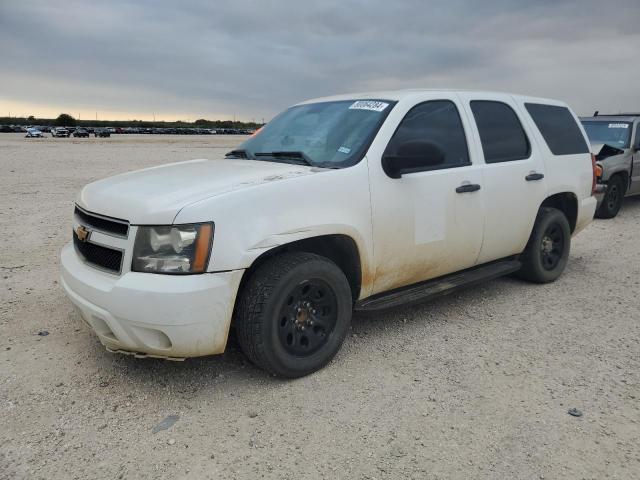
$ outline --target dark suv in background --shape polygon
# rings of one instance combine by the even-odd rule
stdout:
[[[73,137],[82,137],[89,138],[89,133],[86,129],[82,128],[77,128],[73,133]]]

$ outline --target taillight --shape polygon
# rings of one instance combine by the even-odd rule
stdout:
[[[596,158],[594,154],[592,152],[591,156],[592,164],[592,173],[593,171],[592,180],[592,195],[595,195],[596,191],[597,179],[597,171]]]

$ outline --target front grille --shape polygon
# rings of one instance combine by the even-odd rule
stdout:
[[[87,262],[101,268],[118,274],[121,270],[123,252],[88,242],[81,242],[78,237],[75,231],[73,233],[73,239],[76,250]]]
[[[96,215],[85,211],[76,206],[74,213],[83,224],[106,233],[124,237],[128,236],[129,225],[127,221],[118,219],[113,219],[106,217]]]

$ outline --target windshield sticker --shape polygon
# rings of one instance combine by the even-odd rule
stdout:
[[[338,148],[338,152],[345,154],[349,154],[351,150],[351,149],[347,147],[342,146]]]
[[[357,101],[352,104],[348,109],[367,110],[381,112],[385,110],[389,105],[388,103],[376,101],[370,101],[364,100],[366,101]]]
[[[628,124],[624,123],[610,123],[608,126],[608,128],[619,128],[626,129],[630,126]]]

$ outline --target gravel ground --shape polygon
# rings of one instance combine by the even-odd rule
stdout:
[[[272,379],[246,362],[234,343],[224,355],[178,362],[143,360],[108,353],[82,323],[57,283],[59,250],[69,239],[74,196],[83,184],[108,175],[147,166],[220,154],[239,143],[240,137],[115,136],[109,139],[24,139],[22,135],[0,134],[0,425],[0,478],[254,478],[578,479],[639,479],[640,473],[640,198],[627,199],[617,219],[595,222],[575,239],[567,271],[555,284],[538,286],[506,278],[425,305],[354,317],[352,334],[334,361],[322,371],[294,382]],[[567,414],[572,407],[584,412],[580,418]]]

